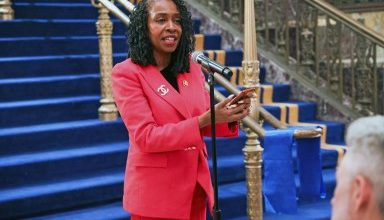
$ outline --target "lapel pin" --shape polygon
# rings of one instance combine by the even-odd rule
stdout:
[[[183,86],[186,86],[184,87],[188,86],[188,81],[187,80],[183,80]]]
[[[156,90],[162,95],[160,96],[162,96],[166,95],[169,91],[169,89],[164,87],[166,86],[163,84]]]

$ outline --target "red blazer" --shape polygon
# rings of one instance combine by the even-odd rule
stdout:
[[[169,218],[189,218],[193,194],[197,181],[201,185],[208,195],[209,207],[213,207],[213,193],[207,158],[207,151],[202,136],[210,132],[210,128],[199,129],[197,117],[210,108],[208,94],[204,88],[204,77],[198,65],[191,62],[190,73],[182,73],[177,76],[179,92],[174,89],[162,75],[154,65],[143,67],[135,64],[129,59],[114,66],[112,73],[112,87],[115,101],[129,134],[130,145],[129,149],[125,175],[123,205],[126,210],[133,214],[150,217]],[[233,123],[216,125],[218,136],[236,136],[238,132],[238,123]]]

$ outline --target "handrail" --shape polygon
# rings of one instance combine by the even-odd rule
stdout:
[[[125,0],[117,0],[120,4],[124,6],[129,12],[133,12],[135,8],[135,7],[132,3]]]
[[[129,17],[124,14],[119,8],[109,1],[107,0],[97,0],[101,3],[114,15],[121,20],[124,24],[128,26],[130,22],[130,21]],[[122,0],[118,0],[119,2],[131,12],[133,9],[134,11],[134,5],[131,3],[127,1]],[[123,2],[125,3],[122,3]]]
[[[339,9],[330,4],[325,1],[321,0],[305,0],[306,3],[321,10],[323,12],[334,19],[339,21],[350,28],[351,29],[360,33],[365,37],[375,43],[381,46],[382,47],[384,47],[384,37],[370,29],[343,13],[340,13]]]
[[[368,2],[351,4],[345,3],[347,4],[339,4],[331,3],[334,5],[338,8],[344,12],[349,13],[363,13],[376,12],[380,12],[384,10],[384,6],[381,1],[380,3],[379,1],[377,2]]]

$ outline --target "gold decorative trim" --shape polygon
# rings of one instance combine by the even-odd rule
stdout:
[[[0,20],[13,20],[14,18],[14,10],[12,8],[12,4],[11,0],[1,0],[0,3]]]
[[[113,27],[113,23],[112,23],[108,14],[110,12],[101,3],[96,4],[93,0],[92,2],[93,6],[99,9],[99,15],[98,20],[96,23],[97,32],[99,40],[100,67],[100,72],[101,76],[100,80],[101,86],[101,99],[100,101],[101,105],[98,110],[99,114],[99,119],[105,121],[109,121],[116,120],[118,116],[117,106],[115,105],[112,93],[111,76],[111,72],[113,64],[112,57],[112,42],[111,38]]]

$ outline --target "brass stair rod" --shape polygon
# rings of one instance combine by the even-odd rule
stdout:
[[[294,137],[297,139],[307,138],[311,138],[320,137],[322,134],[323,136],[323,129],[321,128],[316,128],[312,129],[306,129],[298,130],[298,129],[294,131]]]
[[[257,107],[261,116],[275,128],[280,128],[278,129],[285,128],[287,127],[277,119],[270,113],[261,106],[259,106]],[[216,82],[217,82],[225,88],[231,93],[236,95],[240,93],[240,90],[238,89],[224,77],[219,74],[214,74],[214,75]]]

